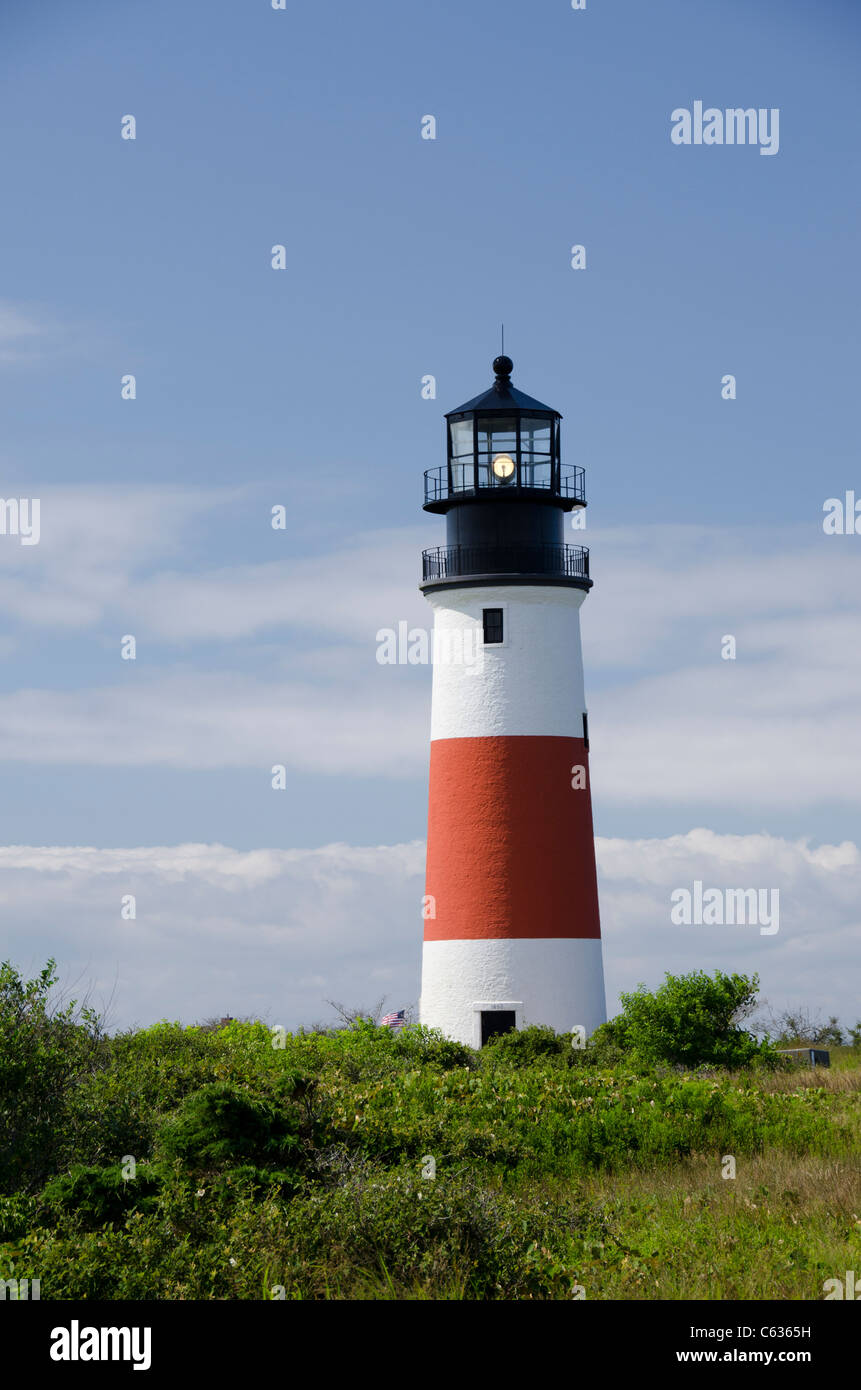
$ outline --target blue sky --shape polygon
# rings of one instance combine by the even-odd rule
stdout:
[[[487,386],[502,319],[519,386],[562,410],[564,458],[586,466],[594,590],[583,611],[597,834],[606,841],[662,842],[702,827],[718,835],[835,845],[859,841],[859,537],[822,535],[823,500],[861,486],[858,453],[859,14],[850,3],[589,0],[583,13],[563,0],[299,5],[274,12],[267,0],[30,6],[9,0],[0,17],[3,215],[0,231],[0,387],[3,495],[42,498],[42,541],[31,549],[0,536],[0,845],[113,850],[200,844],[314,854],[326,845],[401,847],[424,837],[430,672],[376,665],[377,629],[429,621],[417,587],[420,549],[441,539],[442,522],[421,512],[421,472],[443,459],[442,413]],[[11,953],[75,959],[99,987],[116,972],[121,1017],[207,1009],[207,985],[190,1005],[178,952],[170,985],[143,993],[123,943],[57,920],[39,886],[57,874],[42,861],[5,902]],[[393,1006],[416,995],[419,925],[391,908],[391,866],[383,856],[374,908],[381,930],[373,956],[330,981],[343,946],[302,938],[311,984],[294,988],[289,1023],[316,1014],[321,991],[385,980]],[[669,114],[693,104],[780,108],[780,149],[673,146]],[[857,916],[846,906],[832,955],[809,989],[826,1009],[857,945]],[[628,986],[639,959],[608,936],[609,977]],[[249,978],[221,1008],[280,1007]],[[797,910],[798,940],[812,947],[818,887]],[[637,918],[607,880],[606,926]],[[794,979],[787,954],[761,970],[785,996]],[[224,934],[225,973],[243,929],[242,912]],[[269,767],[283,761],[290,771],[285,794],[270,790]],[[735,664],[718,658],[723,633],[740,639]],[[122,634],[138,636],[137,662],[118,659]],[[161,906],[187,924],[189,907],[175,895]],[[569,268],[572,244],[587,246],[587,270]],[[668,965],[690,964],[700,949],[683,943]],[[270,269],[272,245],[286,246],[287,271]],[[136,375],[137,400],[120,399],[123,374]],[[723,374],[737,376],[737,400],[721,400]],[[292,980],[294,946],[272,948]],[[287,529],[271,530],[270,508],[286,505]],[[123,115],[136,116],[137,140],[120,140]],[[423,115],[436,116],[437,140],[419,138]],[[437,399],[421,399],[423,374],[437,377]],[[208,915],[188,950],[212,940]]]

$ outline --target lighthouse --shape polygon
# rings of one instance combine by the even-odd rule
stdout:
[[[426,883],[420,1022],[473,1047],[483,1046],[491,1035],[536,1024],[589,1033],[606,1018],[589,771],[589,741],[578,612],[591,586],[588,550],[565,541],[565,516],[586,505],[583,468],[560,462],[560,413],[512,386],[512,359],[502,355],[493,361],[495,380],[488,390],[447,415],[447,462],[425,474],[425,511],[446,515],[446,545],[424,551],[422,590],[435,612]]]

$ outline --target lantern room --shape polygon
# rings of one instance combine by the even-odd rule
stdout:
[[[492,499],[545,501],[565,511],[585,506],[584,470],[575,466],[563,466],[560,461],[560,413],[512,386],[513,361],[505,355],[494,359],[495,382],[487,391],[447,414],[447,466],[429,470],[425,474],[425,510],[444,513],[458,501]]]

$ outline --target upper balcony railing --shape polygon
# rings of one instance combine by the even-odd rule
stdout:
[[[585,505],[585,468],[573,465],[558,464],[558,476],[554,478],[554,470],[549,463],[520,463],[517,476],[509,480],[498,479],[488,462],[470,460],[463,462],[455,462],[425,471],[425,506],[442,503],[458,498],[505,494],[523,497],[532,493],[545,497],[549,494],[579,505]]]

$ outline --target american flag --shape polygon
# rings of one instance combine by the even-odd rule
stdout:
[[[381,1021],[380,1025],[397,1031],[404,1027],[406,1023],[405,1016],[405,1010],[400,1011],[387,1014]]]

